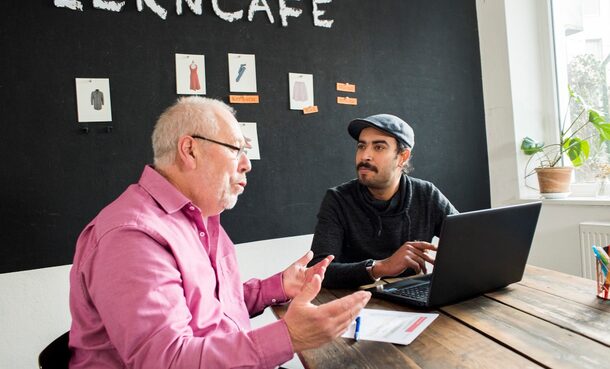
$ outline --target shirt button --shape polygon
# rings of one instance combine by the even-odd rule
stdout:
[[[271,301],[272,303],[276,303],[278,301],[276,299],[272,299]]]
[[[190,211],[194,211],[196,209],[192,206],[190,206],[189,209]]]
[[[203,232],[201,232],[199,233],[200,237],[205,237],[205,233]]]

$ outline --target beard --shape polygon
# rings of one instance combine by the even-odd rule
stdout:
[[[236,186],[233,182],[239,182],[238,180],[234,181],[227,180],[227,184],[224,188],[220,189],[218,194],[219,204],[222,209],[229,210],[235,207],[238,200],[238,196],[244,192],[240,191],[234,191],[233,187]]]
[[[371,189],[384,189],[388,187],[392,182],[392,175],[388,171],[388,169],[380,171],[378,167],[371,164],[367,162],[361,162],[356,165],[356,167],[358,178],[359,183]],[[366,168],[371,172],[362,174],[357,171],[361,168]]]
[[[234,194],[227,194],[225,193],[221,198],[221,202],[220,204],[223,209],[228,210],[234,208],[236,204],[238,199],[238,195]]]
[[[356,169],[359,183],[367,187],[376,188],[378,185],[377,180],[371,178],[373,173],[378,174],[379,172],[377,167],[367,162],[361,162],[356,165]],[[359,168],[365,168],[372,172],[368,174],[363,174],[359,173]]]

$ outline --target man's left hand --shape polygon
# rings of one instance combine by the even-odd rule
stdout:
[[[334,258],[332,255],[328,256],[313,266],[308,269],[307,264],[313,259],[313,252],[310,250],[302,257],[285,269],[282,274],[282,281],[285,295],[290,299],[294,298],[302,289],[305,284],[311,281],[314,275],[317,274],[323,279],[326,268]]]

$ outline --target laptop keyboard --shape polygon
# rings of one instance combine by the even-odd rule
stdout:
[[[412,299],[419,300],[424,300],[424,301],[428,299],[429,289],[430,285],[427,283],[424,283],[413,286],[410,286],[397,289],[386,290],[387,293],[389,293],[400,296],[404,296]]]

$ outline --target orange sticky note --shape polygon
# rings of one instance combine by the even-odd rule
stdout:
[[[336,89],[337,91],[350,92],[355,92],[356,90],[356,85],[348,83],[341,83],[337,82],[336,85]]]
[[[351,105],[357,105],[357,98],[343,97],[337,97],[337,102],[338,104]]]
[[[308,114],[317,113],[318,111],[318,107],[314,105],[315,106],[310,106],[303,108],[303,114]]]
[[[258,104],[259,102],[259,96],[257,95],[230,95],[229,97],[230,103],[241,104]]]

